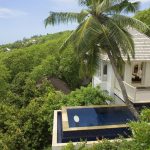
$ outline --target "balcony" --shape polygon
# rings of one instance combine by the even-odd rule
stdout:
[[[145,86],[141,87],[136,87],[132,85],[127,83],[124,81],[124,84],[126,88],[129,99],[134,103],[150,103],[150,87],[143,87]],[[115,89],[114,93],[118,96],[123,99],[122,96],[121,90],[119,85],[117,81],[115,85]]]

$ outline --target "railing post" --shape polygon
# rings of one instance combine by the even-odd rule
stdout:
[[[136,96],[137,88],[135,87],[134,99],[134,103],[136,100]]]
[[[133,86],[128,83],[127,83],[124,81],[123,81],[127,91],[128,96],[129,96],[134,103],[136,100],[136,96],[137,88]],[[134,94],[131,94],[132,93]]]

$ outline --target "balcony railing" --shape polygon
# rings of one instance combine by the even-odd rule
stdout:
[[[139,89],[136,87],[132,85],[127,83],[124,81],[124,83],[128,96],[131,101],[135,103],[146,102],[150,102],[150,89],[148,88]],[[119,86],[118,82],[116,82],[115,87],[119,92],[116,93],[122,95],[121,92],[120,86]]]

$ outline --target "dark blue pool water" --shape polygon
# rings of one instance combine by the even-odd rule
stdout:
[[[103,108],[83,108],[67,109],[69,123],[69,127],[76,127],[77,125],[74,120],[74,116],[76,115],[78,116],[80,120],[78,126],[79,127],[99,126],[108,125],[112,125],[125,124],[136,119],[134,117],[127,107],[108,107],[110,108],[105,107]]]
[[[79,126],[79,128],[81,127],[92,126],[103,126],[102,130],[97,128],[90,130],[89,129],[83,130],[81,129],[76,128],[75,131],[63,131],[62,124],[62,112],[58,112],[57,121],[57,142],[60,143],[64,143],[72,141],[73,142],[80,142],[81,140],[92,141],[96,141],[97,139],[101,139],[105,138],[110,139],[118,138],[120,136],[127,138],[131,136],[132,134],[131,130],[127,127],[121,127],[121,126],[116,128],[116,126],[109,128],[105,128],[104,125],[110,125],[115,124],[113,125],[120,124],[125,124],[132,120],[132,121],[136,120],[128,109],[127,107],[108,107],[110,108],[104,107],[101,107],[97,108],[79,108],[81,109],[75,108],[71,109],[67,109],[69,124],[69,128],[73,128],[77,125],[74,122],[74,118],[73,120],[74,115],[78,115],[80,119]],[[139,108],[143,107],[140,104]]]

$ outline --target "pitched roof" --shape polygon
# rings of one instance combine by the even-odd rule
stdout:
[[[135,45],[135,58],[134,60],[149,61],[150,61],[150,38],[143,34],[137,31],[132,29],[131,31],[131,29],[129,30],[130,32],[133,37],[133,38]]]
[[[134,42],[135,46],[135,56],[134,60],[131,56],[131,62],[132,60],[135,61],[150,61],[150,38],[147,36],[137,31],[138,30],[129,29],[129,31],[133,37]],[[104,60],[108,60],[108,56],[107,55],[103,55],[100,57]],[[126,59],[127,61],[127,57],[123,56],[125,61]]]

